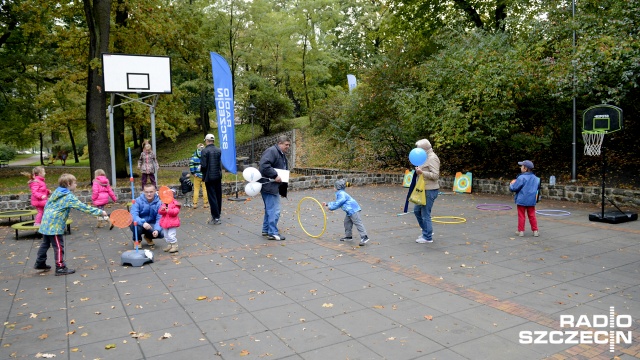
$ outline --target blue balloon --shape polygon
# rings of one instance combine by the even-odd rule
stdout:
[[[410,152],[409,157],[409,159],[411,163],[415,166],[419,166],[423,164],[427,159],[427,154],[425,150],[421,148],[415,148]]]

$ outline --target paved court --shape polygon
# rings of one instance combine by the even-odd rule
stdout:
[[[207,209],[184,209],[178,233],[180,252],[174,256],[155,249],[155,262],[141,267],[120,266],[121,253],[131,248],[129,230],[96,228],[96,220],[74,210],[72,234],[67,236],[67,264],[78,272],[65,278],[32,269],[39,241],[25,231],[17,241],[7,223],[0,224],[0,298],[0,314],[4,323],[0,343],[0,359],[45,357],[55,355],[55,359],[397,359],[640,359],[640,221],[616,225],[588,222],[588,213],[598,211],[597,206],[543,201],[537,208],[569,211],[569,216],[538,216],[541,237],[533,238],[528,226],[525,238],[515,236],[517,210],[481,211],[475,206],[484,203],[513,205],[511,197],[468,194],[441,194],[436,201],[433,216],[456,216],[467,220],[460,224],[435,224],[434,244],[415,244],[420,232],[413,214],[398,216],[407,190],[399,186],[365,186],[346,189],[361,203],[363,219],[372,241],[365,247],[337,241],[343,234],[343,211],[327,212],[327,231],[318,239],[306,235],[297,223],[296,208],[305,195],[327,202],[334,198],[332,189],[290,192],[279,226],[288,239],[278,243],[261,237],[262,202],[259,197],[243,203],[224,200],[222,226],[207,225]],[[314,236],[322,231],[322,213],[315,203],[307,199],[301,206],[301,217],[306,230]],[[584,327],[560,326],[561,315],[566,322],[570,315]],[[521,344],[536,340],[544,344]],[[618,326],[609,328],[611,318]]]

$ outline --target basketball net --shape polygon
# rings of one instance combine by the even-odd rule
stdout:
[[[584,154],[590,156],[595,156],[600,155],[601,151],[601,147],[604,139],[605,132],[589,132],[583,131],[582,135],[585,145],[584,150]]]

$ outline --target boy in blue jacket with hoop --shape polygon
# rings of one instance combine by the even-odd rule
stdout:
[[[525,214],[527,214],[534,237],[538,237],[539,235],[535,206],[537,201],[537,194],[539,190],[540,182],[540,178],[535,176],[532,171],[534,167],[533,163],[529,160],[525,160],[517,163],[520,165],[521,173],[517,178],[511,181],[509,188],[510,192],[515,192],[515,202],[517,206],[518,216],[518,227],[516,233],[520,237],[524,236],[525,224]]]
[[[322,204],[332,211],[342,207],[346,214],[344,219],[345,237],[341,238],[340,241],[352,241],[352,229],[355,224],[361,238],[359,246],[364,246],[369,240],[366,230],[362,222],[360,215],[361,208],[355,199],[353,199],[344,189],[349,185],[344,179],[340,179],[335,182],[336,196],[336,201],[328,203],[324,202]]]

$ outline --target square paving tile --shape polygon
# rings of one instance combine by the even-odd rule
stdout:
[[[263,324],[254,316],[248,313],[240,313],[233,315],[209,320],[199,321],[198,325],[204,334],[212,343],[216,344],[220,342],[227,342],[232,340],[250,335],[259,334],[267,330],[267,327]]]

